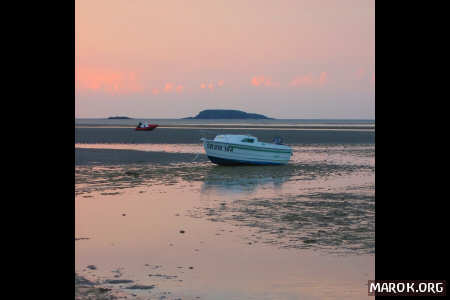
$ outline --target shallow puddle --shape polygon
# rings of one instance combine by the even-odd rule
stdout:
[[[93,193],[92,198],[78,198],[76,204],[76,237],[85,239],[76,241],[76,266],[77,272],[100,282],[113,279],[133,280],[133,284],[105,284],[110,288],[124,288],[137,284],[146,286],[155,285],[153,290],[133,290],[134,293],[146,296],[191,299],[268,299],[355,299],[366,295],[366,281],[374,277],[374,256],[369,254],[349,254],[339,255],[307,249],[279,249],[280,240],[272,245],[263,240],[268,238],[257,226],[237,226],[233,223],[223,222],[212,222],[205,218],[191,218],[191,211],[203,206],[211,194],[198,196],[202,186],[198,184],[187,184],[169,188],[159,186],[133,188],[116,195]],[[219,201],[219,207],[223,206],[220,196],[213,201]],[[87,269],[88,265],[95,265],[95,270]]]

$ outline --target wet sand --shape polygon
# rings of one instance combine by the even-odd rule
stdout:
[[[111,293],[111,289],[104,288],[89,280],[75,273],[75,300],[89,300],[93,299],[98,300],[114,300],[118,297]]]
[[[119,193],[93,192],[79,196],[76,205],[76,237],[85,239],[76,241],[76,270],[89,280],[98,282],[97,288],[109,289],[115,293],[134,294],[142,299],[342,299],[359,299],[367,295],[365,283],[374,276],[374,256],[369,254],[351,255],[331,255],[310,249],[284,249],[265,241],[258,226],[241,227],[231,223],[210,220],[201,217],[193,218],[190,213],[198,206],[203,206],[201,202],[216,203],[218,207],[232,205],[232,200],[215,192],[197,193],[200,185],[179,182],[174,184],[150,185],[123,190]]]
[[[139,164],[154,164],[165,165],[173,163],[180,163],[182,162],[187,163],[191,162],[195,159],[196,162],[204,162],[209,161],[205,154],[195,155],[197,154],[179,153],[172,153],[152,151],[120,150],[122,149],[93,149],[75,148],[75,165],[101,165],[105,164],[109,165],[138,163]]]

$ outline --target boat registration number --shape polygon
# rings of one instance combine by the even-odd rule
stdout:
[[[206,147],[211,150],[216,150],[229,152],[233,152],[233,147],[229,145],[225,146],[213,144],[206,144]]]

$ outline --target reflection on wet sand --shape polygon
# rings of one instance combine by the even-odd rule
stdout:
[[[289,180],[289,177],[294,174],[295,169],[291,168],[285,168],[285,166],[236,166],[232,168],[225,166],[215,166],[207,171],[204,178],[201,192],[206,193],[210,191],[226,193],[249,193],[253,192],[259,188],[259,186],[270,186],[276,189],[281,189],[283,183]]]
[[[310,178],[299,172],[298,167],[276,169],[275,168],[231,169],[217,167],[208,172],[202,185],[202,205],[190,211],[191,216],[217,222],[223,222],[253,228],[257,232],[246,238],[252,242],[258,241],[284,248],[321,249],[330,253],[374,253],[374,210],[375,202],[373,190],[373,178],[370,172],[353,172],[339,176]]]

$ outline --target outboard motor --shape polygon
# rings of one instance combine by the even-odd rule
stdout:
[[[283,141],[281,137],[274,137],[272,141],[273,145],[274,144],[282,145],[283,143]]]

